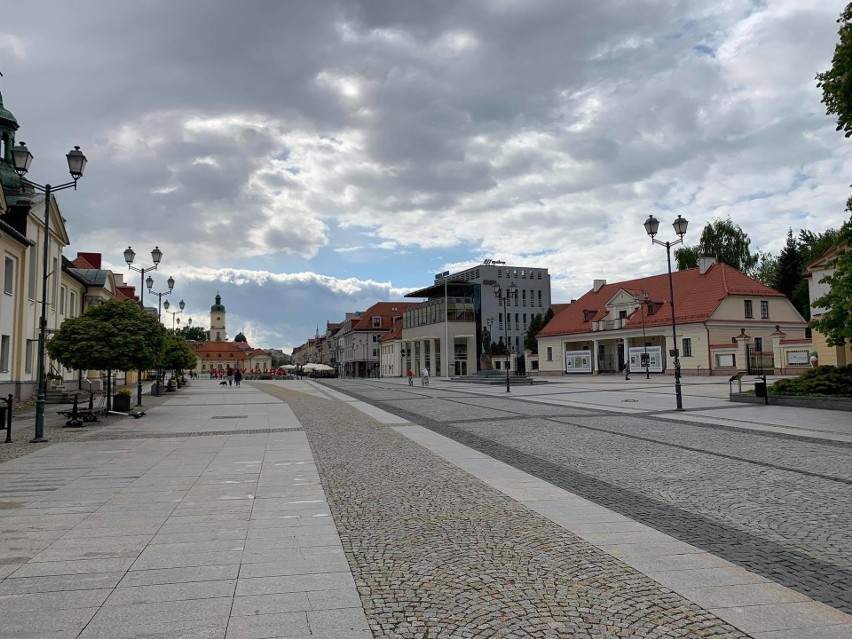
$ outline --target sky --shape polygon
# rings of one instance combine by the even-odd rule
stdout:
[[[102,252],[105,265],[138,286],[139,275],[128,271],[121,253],[132,244],[140,266],[150,266],[154,245],[164,252],[153,290],[164,292],[169,275],[177,281],[170,301],[186,300],[183,319],[205,327],[217,291],[226,305],[230,338],[241,330],[254,347],[291,349],[346,315],[430,284],[436,272],[459,270],[490,259],[550,269],[553,302],[567,302],[590,289],[594,278],[615,281],[666,272],[665,249],[651,244],[641,225],[650,213],[661,219],[660,239],[676,239],[670,224],[679,213],[690,221],[686,243],[696,243],[706,222],[729,217],[751,237],[753,250],[779,252],[789,229],[819,232],[842,224],[852,168],[852,147],[826,113],[814,75],[830,68],[843,0],[285,0],[111,2],[107,0],[3,0],[0,20],[0,92],[21,125],[16,137],[36,156],[28,177],[40,183],[66,181],[65,152],[79,144],[89,161],[78,190],[57,194],[71,241],[65,253]]]

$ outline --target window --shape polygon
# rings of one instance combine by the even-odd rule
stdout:
[[[744,314],[745,318],[753,318],[753,309],[752,300],[744,300]]]
[[[761,352],[763,351],[763,347],[762,338],[758,337],[757,336],[754,340],[754,350],[757,352]]]
[[[547,347],[546,352],[546,360],[549,361],[553,361],[553,351],[552,347]]]
[[[769,303],[767,300],[763,300],[760,302],[761,314],[761,319],[769,319]]]
[[[77,296],[75,291],[71,291],[69,297],[69,311],[68,313],[70,318],[76,317],[77,313]]]
[[[521,270],[520,274],[521,278],[522,279],[526,279],[525,272],[524,270]]]
[[[8,295],[12,295],[14,291],[14,259],[9,257],[5,257],[4,280],[4,293]]]
[[[522,306],[526,306],[527,298],[527,293],[526,289],[521,291],[522,295]]]
[[[25,373],[31,374],[33,370],[34,350],[35,340],[26,340],[25,361]]]
[[[682,338],[682,348],[684,357],[691,357],[692,355],[691,338]]]
[[[380,316],[376,316],[372,318],[372,326],[375,327],[381,327],[381,318]]]
[[[59,305],[58,309],[60,314],[65,315],[66,313],[66,298],[67,286],[60,286]]]
[[[538,306],[541,307],[542,305],[542,291],[540,290],[538,290]]]
[[[0,372],[9,372],[10,341],[10,337],[7,335],[3,335],[0,339]]]

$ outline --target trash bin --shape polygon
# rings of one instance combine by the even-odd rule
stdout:
[[[767,385],[765,381],[759,381],[755,383],[755,396],[759,398],[767,398]]]
[[[0,430],[5,430],[7,426],[6,417],[6,413],[7,407],[4,405],[0,405]]]

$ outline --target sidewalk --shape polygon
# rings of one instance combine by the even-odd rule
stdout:
[[[0,465],[0,610],[0,637],[213,637],[233,639],[255,637],[423,637],[428,626],[431,637],[756,637],[762,639],[847,637],[850,617],[699,551],[422,428],[313,382],[265,382],[226,388],[202,379],[176,393],[168,395],[141,420],[118,418],[86,431],[75,442],[54,444]],[[581,389],[551,387],[561,396]]]

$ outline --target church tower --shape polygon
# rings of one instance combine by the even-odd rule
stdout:
[[[226,313],[225,308],[221,303],[221,297],[218,291],[215,300],[215,304],[211,306],[210,323],[210,330],[209,341],[213,342],[226,341]]]

